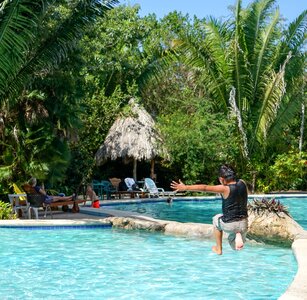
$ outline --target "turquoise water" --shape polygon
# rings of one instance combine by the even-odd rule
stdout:
[[[176,201],[171,204],[166,203],[165,201],[161,202],[141,203],[125,205],[117,205],[113,206],[114,209],[127,210],[143,214],[147,214],[155,218],[166,220],[170,220],[182,222],[208,223],[211,224],[213,216],[221,212],[221,206],[222,204],[220,199],[216,200],[204,200]],[[279,201],[287,207],[292,217],[307,231],[307,198],[283,198]]]
[[[215,255],[211,250],[212,241],[163,235],[164,234],[133,231],[124,231],[111,229],[63,230],[21,230],[11,229],[0,229],[1,238],[0,249],[0,299],[144,299],[148,300],[167,299],[237,299],[276,299],[284,292],[293,279],[297,270],[297,266],[291,249],[268,246],[247,244],[243,251],[233,251],[226,245],[222,256]]]
[[[201,201],[193,200],[191,201],[173,201],[173,203],[169,204],[165,201],[161,202],[137,203],[117,205],[112,206],[112,208],[120,210],[125,210],[135,212],[142,214],[146,214],[158,219],[178,221],[181,222],[211,223],[212,223],[212,217],[218,213],[221,213],[221,200],[209,200]],[[106,206],[107,209],[110,206]]]
[[[305,198],[288,198],[280,199],[281,203],[285,205],[288,209],[292,217],[306,230],[307,230],[307,213],[306,215],[307,209],[307,197],[303,197]]]

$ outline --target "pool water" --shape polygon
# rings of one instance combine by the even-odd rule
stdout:
[[[189,201],[173,201],[173,203],[169,204],[165,201],[160,202],[138,203],[125,204],[112,206],[113,209],[123,210],[135,212],[142,214],[145,214],[157,219],[168,220],[183,222],[208,223],[212,223],[212,217],[218,213],[221,213],[221,200],[206,200],[202,201],[196,200]],[[110,206],[106,206],[107,209]]]
[[[260,245],[247,244],[244,250],[239,252],[231,250],[229,246],[225,244],[223,256],[219,256],[211,252],[212,241],[193,238],[176,237],[155,233],[109,229],[23,230],[11,229],[0,229],[1,238],[0,249],[1,253],[0,260],[0,299],[149,299],[249,299],[276,299],[284,293],[296,274],[297,265],[291,249]]]
[[[307,197],[302,197],[304,198],[284,198],[280,199],[280,202],[285,205],[288,209],[290,213],[290,214],[294,219],[297,222],[306,230],[307,230],[307,213],[306,215],[307,207]]]
[[[149,215],[157,219],[170,220],[181,222],[190,222],[211,224],[213,216],[221,212],[221,208],[222,204],[220,199],[212,200],[205,199],[201,200],[178,201],[174,200],[170,205],[166,201],[160,202],[140,203],[116,205],[112,206],[114,209],[123,210],[127,210],[144,214]],[[306,213],[307,209],[307,198],[283,198],[279,201],[287,207],[292,217],[307,231],[307,217]]]

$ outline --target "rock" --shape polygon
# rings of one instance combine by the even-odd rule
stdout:
[[[211,238],[213,235],[213,227],[212,225],[196,223],[185,223],[173,222],[169,222],[165,225],[165,229],[164,229],[166,234],[171,234],[189,236],[195,236],[207,238]]]
[[[284,212],[274,213],[276,212],[262,211],[258,212],[249,210],[249,227],[247,237],[256,241],[271,244],[277,244],[287,246],[291,246],[292,242],[296,239],[304,235],[304,229],[293,219]]]
[[[152,231],[160,231],[166,234],[170,234],[188,236],[194,236],[206,238],[213,238],[213,227],[212,225],[196,223],[183,223],[171,221],[155,220],[145,220],[140,218],[124,217],[111,217],[107,220],[115,227],[127,229],[145,230]]]
[[[129,229],[145,230],[152,231],[164,231],[164,226],[166,225],[160,222],[150,221],[136,218],[120,217],[111,217],[107,219],[109,219],[112,225],[112,226],[120,228]]]

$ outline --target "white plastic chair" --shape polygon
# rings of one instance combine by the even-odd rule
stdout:
[[[27,215],[29,219],[31,218],[30,205],[28,201],[27,200],[27,195],[25,194],[10,194],[8,195],[10,203],[14,212],[18,215],[18,212],[21,211],[21,213]]]
[[[125,182],[128,189],[127,191],[132,191],[133,189],[133,185],[134,185],[136,184],[134,179],[132,178],[130,178],[128,177],[124,179]]]
[[[151,178],[145,178],[144,183],[144,188],[145,192],[148,192],[150,197],[160,197],[158,196],[167,197],[174,197],[176,193],[173,191],[166,191],[162,188],[158,188],[155,183]]]
[[[155,183],[151,178],[145,178],[144,183],[145,191],[147,191],[148,192],[150,197],[153,196],[153,197],[157,197],[161,196],[164,197],[164,194],[165,192],[163,188],[158,188]]]

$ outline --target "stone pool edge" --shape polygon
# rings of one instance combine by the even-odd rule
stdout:
[[[306,281],[307,275],[307,235],[305,230],[305,236],[296,240],[292,244],[292,249],[296,258],[298,265],[298,270],[294,279],[286,291],[278,300],[300,300],[307,299],[307,279]]]

